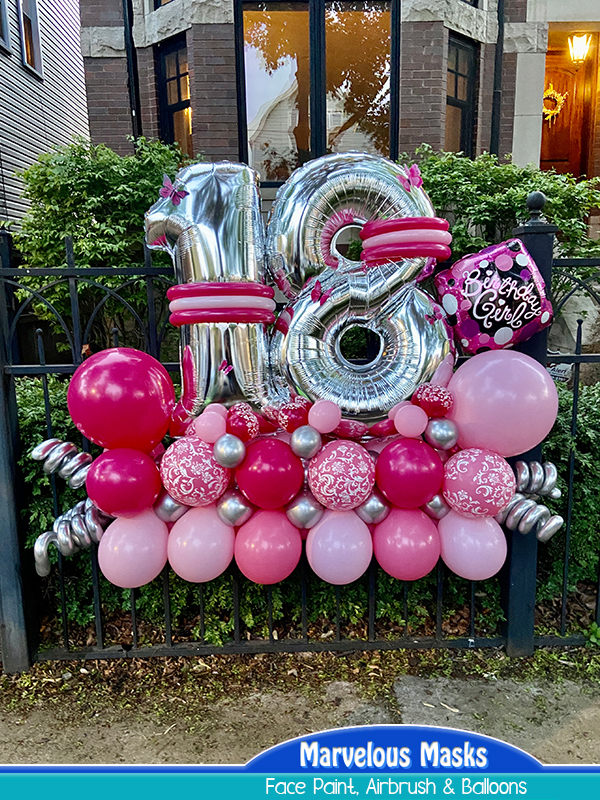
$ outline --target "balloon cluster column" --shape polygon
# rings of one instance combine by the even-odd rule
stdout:
[[[505,614],[506,653],[510,656],[528,656],[534,653],[534,620],[536,589],[538,539],[534,536],[524,536],[519,531],[507,531],[508,553],[502,577],[502,602]],[[544,280],[547,296],[551,298],[551,283],[554,236],[558,228],[546,222],[541,215],[547,198],[540,192],[532,192],[527,199],[527,205],[530,211],[530,220],[522,226],[514,229],[513,234],[521,240],[535,261]],[[520,351],[535,359],[545,367],[547,360],[547,328],[517,347]],[[541,444],[513,460],[541,461]]]

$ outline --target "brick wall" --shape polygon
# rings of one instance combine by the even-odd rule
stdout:
[[[209,161],[238,160],[238,142],[234,26],[230,24],[195,24],[187,34],[188,56],[190,73],[193,138],[195,155],[201,154]]]
[[[499,157],[504,161],[504,157],[512,152],[513,140],[516,77],[517,57],[517,53],[504,53],[503,60],[502,83],[502,92]]]
[[[131,154],[132,146],[126,137],[132,134],[126,63],[126,58],[114,57],[116,58],[84,58],[84,64],[91,139],[93,143],[105,143],[121,155]]]
[[[412,152],[424,142],[430,144],[435,150],[444,147],[445,127],[447,50],[448,37],[443,22],[429,22],[404,23],[402,27],[401,56],[401,100],[400,151]]]
[[[142,133],[146,138],[159,138],[159,113],[156,72],[153,47],[137,48],[137,58],[140,94]]]
[[[123,11],[122,0],[80,0],[80,8],[81,26],[86,27],[103,26],[110,27],[123,25]]]
[[[477,94],[475,122],[475,156],[485,152],[489,152],[490,145],[493,92],[495,45],[481,43],[479,60],[478,77],[476,90]]]

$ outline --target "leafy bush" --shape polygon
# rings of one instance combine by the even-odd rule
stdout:
[[[543,212],[548,221],[559,227],[560,254],[565,257],[594,257],[600,255],[600,242],[589,239],[586,220],[592,208],[600,206],[600,178],[577,180],[571,175],[557,173],[553,170],[545,171],[533,166],[520,167],[510,163],[499,164],[497,158],[486,153],[472,159],[456,153],[436,152],[428,145],[423,145],[416,154],[426,190],[438,215],[450,219],[453,238],[452,250],[455,258],[509,238],[514,227],[530,217],[525,201],[530,192],[538,190],[543,192],[548,200]],[[409,163],[413,160],[404,155],[400,159],[402,163]]]

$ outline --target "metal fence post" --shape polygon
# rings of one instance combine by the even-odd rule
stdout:
[[[0,290],[0,548],[2,555],[0,562],[0,639],[4,673],[26,672],[31,665],[31,660],[28,640],[22,574],[15,486],[17,449],[16,448],[18,423],[14,381],[4,370],[8,360],[8,312],[5,287],[3,283]],[[6,231],[0,230],[0,268],[8,268],[10,264],[10,238]]]
[[[509,656],[528,656],[534,653],[534,624],[537,569],[537,552],[538,542],[534,534],[523,535],[517,531],[506,531],[508,542],[508,554],[502,577],[502,602],[506,619],[504,630],[506,638],[506,651]],[[551,282],[554,236],[558,228],[546,222],[540,215],[547,198],[540,192],[532,192],[527,199],[527,205],[530,211],[531,219],[523,225],[514,229],[513,234],[521,240],[535,261],[545,282],[547,295],[551,297]],[[547,360],[547,328],[522,344],[519,350],[535,359],[545,367]],[[526,461],[541,461],[541,444],[517,458]]]

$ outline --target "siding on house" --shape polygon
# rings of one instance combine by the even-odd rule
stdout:
[[[38,0],[38,16],[41,46],[42,72],[41,78],[23,64],[18,0],[6,0],[10,39],[10,53],[0,48],[0,219],[19,221],[27,209],[27,202],[21,197],[22,185],[15,173],[31,165],[40,153],[50,150],[53,145],[69,143],[74,136],[89,136],[83,61],[81,56],[78,0],[62,0],[58,3]]]

